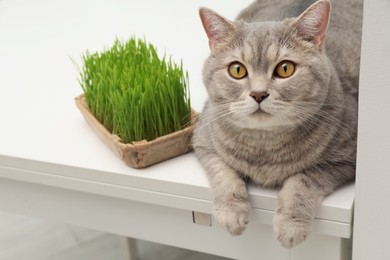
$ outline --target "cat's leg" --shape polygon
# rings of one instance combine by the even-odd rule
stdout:
[[[284,247],[290,248],[302,242],[307,238],[311,231],[314,218],[315,211],[317,207],[324,198],[325,194],[322,190],[312,187],[312,180],[306,175],[300,174],[289,178],[284,184],[278,196],[278,202],[274,219],[274,231],[277,238]]]
[[[200,152],[198,148],[198,156],[206,170],[213,196],[214,208],[214,214],[216,221],[232,235],[239,235],[243,233],[250,219],[251,207],[249,200],[248,192],[246,184],[234,170],[223,162],[218,156],[212,153],[204,153],[199,157]]]
[[[353,179],[354,168],[350,166],[345,168],[332,171],[334,173],[340,173],[340,175],[336,175],[323,172],[322,173],[316,172],[295,175],[286,180],[278,196],[278,203],[274,220],[274,231],[277,238],[284,247],[290,248],[302,242],[307,238],[311,231],[316,210],[322,201],[324,197],[333,191],[339,186],[349,180]]]

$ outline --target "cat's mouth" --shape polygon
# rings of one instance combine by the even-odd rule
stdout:
[[[271,114],[265,111],[259,106],[254,112],[250,114],[250,116],[261,119],[270,118],[271,116]]]
[[[278,120],[274,113],[272,113],[272,109],[270,109],[266,103],[259,104],[255,102],[251,99],[246,99],[238,102],[234,102],[230,104],[229,114],[231,114],[231,117],[229,117],[229,121],[233,124],[241,128],[258,129],[271,128],[275,126],[275,120]]]
[[[275,126],[275,117],[271,114],[265,111],[259,107],[254,112],[253,110],[249,113],[245,114],[247,115],[243,117],[241,113],[240,117],[236,119],[238,120],[234,120],[231,122],[241,128],[256,129],[273,129]]]

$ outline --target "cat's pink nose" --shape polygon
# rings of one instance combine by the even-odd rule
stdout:
[[[256,102],[260,104],[263,100],[269,96],[270,95],[266,92],[262,92],[252,91],[250,94],[250,95]]]

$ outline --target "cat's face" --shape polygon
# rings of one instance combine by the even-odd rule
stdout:
[[[318,111],[327,96],[330,74],[330,70],[322,48],[327,21],[324,28],[320,28],[324,32],[312,31],[317,33],[317,39],[297,30],[302,30],[302,18],[297,20],[291,19],[280,22],[254,23],[232,22],[228,21],[209,10],[204,10],[202,20],[210,40],[211,55],[206,62],[203,70],[204,80],[215,117],[223,117],[231,123],[244,128],[254,128],[271,129],[299,124]]]

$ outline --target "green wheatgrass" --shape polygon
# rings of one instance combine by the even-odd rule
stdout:
[[[84,93],[87,104],[94,115],[110,132],[119,136],[124,143],[143,140],[152,140],[160,136],[182,129],[190,124],[191,112],[188,73],[183,71],[183,66],[175,64],[169,57],[168,61],[165,56],[161,59],[157,56],[156,48],[151,44],[147,44],[144,40],[132,38],[124,43],[117,39],[111,48],[101,52],[91,53],[87,51],[82,57],[83,65],[81,69],[79,81]]]

